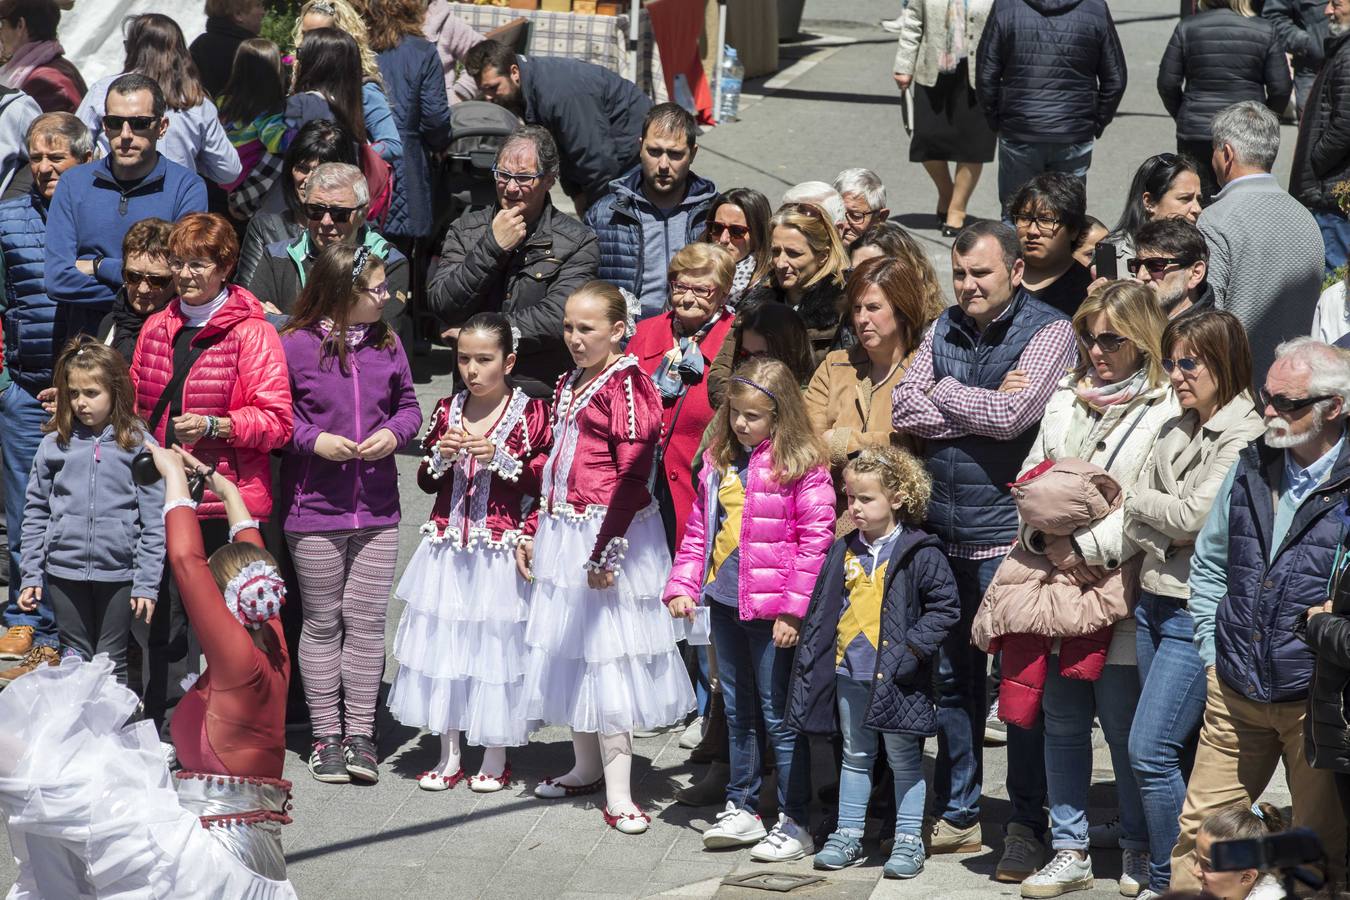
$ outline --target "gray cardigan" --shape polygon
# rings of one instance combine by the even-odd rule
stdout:
[[[901,27],[893,68],[894,74],[911,74],[915,84],[930,87],[935,85],[939,74],[938,57],[948,40],[947,16],[950,0],[910,0],[901,14]],[[971,88],[975,89],[975,58],[987,17],[993,5],[993,0],[968,0],[966,7],[965,44],[969,61],[968,76]]]
[[[21,588],[42,586],[44,574],[76,581],[132,582],[132,597],[157,598],[165,553],[163,514],[164,492],[162,480],[148,486],[135,485],[131,477],[131,461],[142,448],[127,450],[118,445],[111,424],[98,434],[76,423],[68,446],[62,449],[54,432],[45,436],[38,447],[27,490],[22,531]]]

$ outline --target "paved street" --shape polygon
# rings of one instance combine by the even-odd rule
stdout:
[[[699,774],[670,734],[637,742],[634,795],[656,820],[647,835],[627,838],[603,826],[597,798],[548,802],[534,800],[528,789],[542,777],[561,774],[570,766],[570,742],[564,730],[548,729],[510,759],[519,783],[496,795],[474,795],[464,786],[438,795],[419,791],[413,778],[436,762],[437,740],[381,717],[379,728],[385,776],[378,786],[328,786],[312,781],[304,767],[308,735],[293,735],[286,771],[295,784],[294,823],[285,833],[292,880],[305,900],[365,900],[371,898],[464,897],[536,898],[760,897],[767,893],[719,887],[724,876],[764,870],[743,851],[706,852],[699,837],[714,810],[689,810],[672,803],[673,791]],[[948,246],[932,227],[935,193],[920,166],[910,164],[890,69],[895,40],[875,25],[900,7],[894,0],[808,0],[805,29],[819,38],[784,50],[784,69],[769,91],[751,81],[740,122],[710,131],[703,139],[694,169],[722,186],[745,185],[764,191],[774,205],[788,185],[807,179],[831,180],[844,166],[865,165],[876,169],[886,182],[893,215],[929,246],[940,276],[949,269]],[[1173,0],[1111,0],[1130,65],[1130,87],[1119,116],[1098,145],[1089,181],[1090,213],[1113,225],[1135,166],[1151,153],[1175,149],[1172,124],[1162,111],[1153,87],[1160,55],[1175,23]],[[838,873],[791,895],[806,898],[1017,896],[1017,887],[991,882],[1008,806],[1002,786],[1007,765],[1001,748],[986,751],[986,847],[981,853],[930,859],[922,876],[910,882],[881,881],[881,859],[873,845],[868,865]],[[400,456],[404,509],[400,566],[416,547],[431,501],[414,487],[415,453]],[[450,354],[440,350],[418,360],[420,397],[425,411],[449,390]],[[1095,758],[1094,822],[1110,817],[1115,798],[1109,761],[1100,741]],[[1100,853],[1094,858],[1098,889],[1078,897],[1117,897],[1118,853]],[[997,216],[994,166],[989,166],[975,195],[972,215]],[[0,886],[10,884],[15,870],[4,837],[0,835]],[[1295,132],[1286,127],[1278,175],[1286,181]],[[816,753],[817,788],[833,779],[826,752]],[[393,604],[387,633],[391,642],[401,605]],[[809,862],[772,868],[810,874]],[[475,772],[479,751],[469,749],[465,767]],[[1281,784],[1271,797],[1286,802]]]

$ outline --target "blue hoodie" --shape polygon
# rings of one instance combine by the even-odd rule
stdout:
[[[80,312],[93,321],[89,328],[68,328],[68,334],[83,330],[92,334],[122,285],[122,240],[132,225],[143,219],[155,216],[174,223],[187,214],[207,211],[206,185],[198,175],[160,155],[153,171],[132,187],[122,186],[113,175],[108,157],[72,168],[62,175],[48,210],[45,268],[45,282],[48,296],[58,303],[80,304],[86,308]],[[89,276],[78,270],[74,263],[79,260],[98,260],[96,276]]]

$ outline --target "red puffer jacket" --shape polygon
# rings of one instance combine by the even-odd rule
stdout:
[[[195,344],[225,331],[224,336],[202,354],[194,364],[183,385],[182,411],[202,415],[229,416],[233,428],[231,440],[203,439],[191,447],[194,453],[238,485],[249,512],[261,521],[269,516],[272,504],[269,452],[287,444],[292,432],[292,402],[284,353],[276,330],[266,321],[259,301],[246,289],[230,284],[228,300],[193,340]],[[147,320],[136,345],[131,370],[139,416],[148,419],[173,374],[173,339],[185,325],[177,298]],[[208,490],[197,512],[200,518],[225,518],[223,503]],[[154,431],[155,439],[163,441],[168,419],[167,411]]]

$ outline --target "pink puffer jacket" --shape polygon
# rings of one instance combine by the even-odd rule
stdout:
[[[834,490],[828,467],[819,464],[790,485],[778,485],[772,477],[771,442],[766,440],[751,453],[746,475],[746,495],[739,543],[740,561],[738,585],[739,615],[742,620],[772,619],[781,613],[804,617],[818,575],[834,536]],[[686,595],[700,601],[710,562],[717,521],[717,495],[721,477],[709,452],[705,452],[694,509],[689,519],[665,591],[665,600]]]
[[[182,387],[182,411],[230,418],[233,431],[231,440],[203,439],[192,445],[192,451],[207,464],[215,463],[219,471],[238,485],[249,512],[260,520],[267,518],[272,506],[269,452],[287,444],[292,432],[292,404],[286,360],[276,329],[265,319],[260,302],[246,289],[230,284],[228,300],[194,339],[196,343],[222,331],[226,333],[194,363]],[[138,339],[131,367],[138,415],[148,419],[173,374],[173,340],[185,324],[177,297],[163,309],[148,318]],[[208,489],[197,512],[204,519],[225,518],[223,503]],[[162,443],[170,413],[166,411],[153,434]]]

